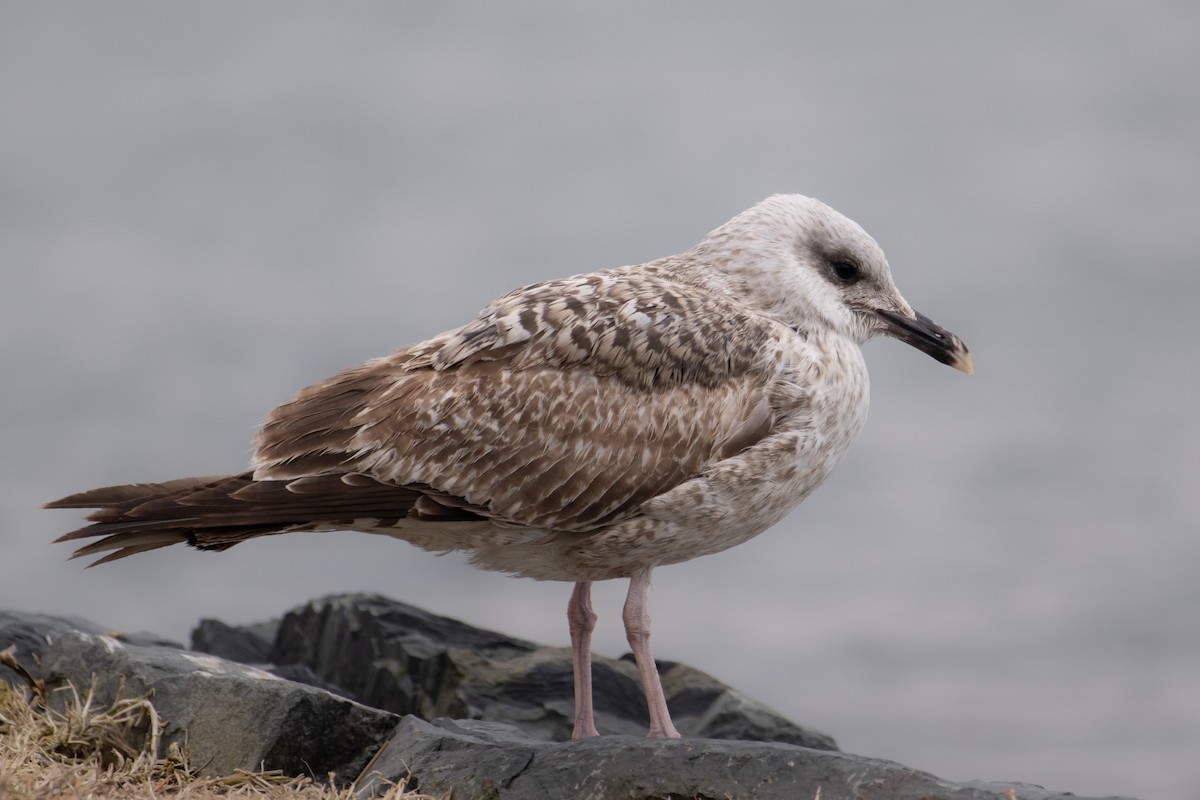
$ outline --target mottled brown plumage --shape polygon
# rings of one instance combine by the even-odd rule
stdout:
[[[631,577],[624,621],[647,693],[652,736],[675,736],[653,666],[644,597],[652,568],[727,549],[765,530],[822,482],[853,442],[865,422],[868,388],[859,344],[879,332],[889,333],[968,373],[971,360],[960,340],[914,312],[895,289],[886,260],[874,241],[854,223],[813,199],[776,195],[730,221],[686,253],[653,262],[528,286],[497,299],[470,324],[310,386],[271,413],[257,436],[252,470],[244,474],[98,489],[62,499],[50,508],[95,508],[89,525],[59,540],[95,539],[75,556],[106,554],[96,564],[175,543],[220,551],[248,538],[294,531],[358,530],[389,534],[435,552],[465,550],[477,566],[535,578],[577,582],[568,610],[576,670],[576,737],[594,735],[590,695],[591,580]]]

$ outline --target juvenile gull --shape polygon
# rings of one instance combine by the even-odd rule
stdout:
[[[622,617],[647,699],[651,737],[676,737],[651,652],[646,597],[652,568],[726,550],[766,530],[828,477],[862,429],[868,408],[868,377],[859,345],[878,333],[889,334],[966,373],[973,371],[969,352],[959,339],[912,309],[895,287],[882,249],[860,226],[817,200],[797,195],[775,195],[731,219],[686,253],[641,264],[530,285],[499,297],[469,324],[316,383],[270,413],[258,435],[251,470],[242,474],[98,488],[48,504],[49,508],[95,508],[89,525],[56,540],[100,539],[77,549],[74,557],[107,553],[94,564],[177,543],[218,551],[254,537],[297,531],[353,530],[387,534],[435,552],[465,551],[477,567],[538,579],[575,582],[567,609],[575,678],[574,738],[594,737],[589,643],[596,619],[589,600],[592,581],[630,578]]]

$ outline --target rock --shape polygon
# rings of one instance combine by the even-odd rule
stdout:
[[[97,633],[69,629],[73,625],[95,629],[89,622],[48,618],[38,663],[29,668],[34,675],[46,681],[49,698],[62,697],[53,690],[70,683],[83,692],[97,675],[94,708],[110,706],[123,683],[123,697],[139,697],[151,692],[154,708],[166,724],[162,744],[186,743],[193,765],[203,765],[205,774],[227,775],[239,770],[279,769],[289,774],[333,775],[342,782],[353,780],[399,722],[396,716],[305,685],[279,679],[264,671],[212,656],[158,646],[130,645]],[[13,634],[0,619],[0,649]],[[27,656],[17,655],[25,666]]]
[[[643,702],[627,662],[608,660],[597,663],[597,676],[605,675],[606,723],[636,727],[636,735],[609,735],[583,741],[548,741],[528,731],[558,730],[560,716],[571,709],[559,690],[570,692],[570,671],[563,652],[514,640],[375,597],[338,597],[315,602],[283,620],[268,655],[290,654],[311,660],[286,666],[315,680],[337,681],[344,691],[432,709],[456,708],[468,715],[508,716],[526,723],[398,717],[313,687],[288,681],[254,667],[170,647],[120,642],[86,620],[0,612],[0,651],[15,643],[18,659],[52,690],[69,682],[84,690],[99,675],[93,707],[110,704],[123,681],[126,698],[149,694],[165,726],[164,743],[185,743],[193,763],[212,776],[266,768],[348,784],[370,768],[357,785],[364,799],[389,782],[407,781],[410,787],[445,798],[615,798],[671,800],[738,797],[839,800],[1059,800],[1074,796],[1023,784],[948,782],[899,764],[789,743],[692,738],[664,741],[644,738],[642,720],[632,720],[625,707]],[[699,672],[677,664],[663,664],[664,680],[680,721],[692,729],[735,735],[808,733]],[[242,635],[263,637],[264,627],[241,633],[211,625],[197,641],[254,658],[262,657],[261,645]]]
[[[480,797],[507,800],[541,800],[545,798],[657,800],[722,798],[856,800],[1063,800],[1075,797],[1024,784],[982,783],[955,784],[892,762],[780,743],[740,742],[705,739],[651,740],[644,737],[606,736],[575,742],[544,742],[529,736],[512,726],[496,723],[440,719],[432,723],[405,716],[391,741],[372,766],[373,775],[359,784],[364,797],[380,786],[379,780],[408,780],[411,789],[451,800]]]
[[[277,665],[269,663],[271,650],[278,630],[278,620],[237,627],[212,619],[202,619],[191,634],[192,649],[241,663],[256,666],[278,677],[315,687],[349,699],[354,699],[347,691],[320,678],[307,665],[298,663]]]
[[[573,678],[569,650],[550,648],[475,627],[379,596],[345,595],[324,598],[292,611],[281,620],[267,658],[275,667],[306,666],[320,681],[340,689],[358,701],[399,714],[414,714],[425,719],[451,717],[510,723],[540,740],[569,740],[573,722]],[[679,663],[660,662],[663,686],[675,724],[684,736],[784,742],[822,749],[837,749],[831,737],[795,724],[700,671]],[[649,725],[642,690],[631,657],[618,660],[596,656],[593,665],[594,698],[598,730],[603,734],[644,735]],[[209,638],[207,634],[193,637],[198,646]]]
[[[218,620],[202,618],[191,634],[191,649],[245,664],[264,664],[270,661],[269,654],[277,632],[278,623],[273,621],[246,626],[235,627]]]
[[[103,634],[128,644],[159,646],[184,649],[180,643],[146,632],[130,633],[104,628],[88,620],[73,616],[62,617],[36,613],[0,610],[0,634],[3,638],[3,647],[16,644],[19,656],[35,656],[45,650],[54,634],[75,631]]]
[[[99,627],[89,621],[75,617],[56,617],[47,615],[14,611],[0,611],[0,652],[13,646],[15,658],[36,677],[40,677],[38,665],[49,646],[53,636],[73,631],[100,633]],[[22,678],[0,663],[0,680],[16,685],[22,685]]]

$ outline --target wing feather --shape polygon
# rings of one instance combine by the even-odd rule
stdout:
[[[334,471],[359,473],[393,486],[423,485],[504,524],[574,531],[594,530],[635,512],[640,505],[770,434],[775,414],[767,401],[780,324],[652,273],[635,275],[618,270],[536,285],[501,297],[474,322],[426,343],[355,368],[305,390],[271,414],[257,438],[255,479],[287,480]]]

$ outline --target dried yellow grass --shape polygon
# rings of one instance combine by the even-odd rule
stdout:
[[[84,692],[70,685],[50,704],[44,684],[34,678],[15,659],[11,648],[0,652],[0,663],[24,678],[25,687],[0,681],[0,800],[159,800],[164,797],[196,800],[251,798],[275,798],[279,800],[356,800],[355,786],[339,788],[304,777],[285,776],[276,771],[244,772],[218,777],[198,777],[182,748],[172,745],[160,754],[163,724],[149,697],[125,698],[122,689],[106,708],[95,704],[95,682]],[[405,791],[403,785],[389,784],[379,796],[382,800],[432,800],[428,797]]]

